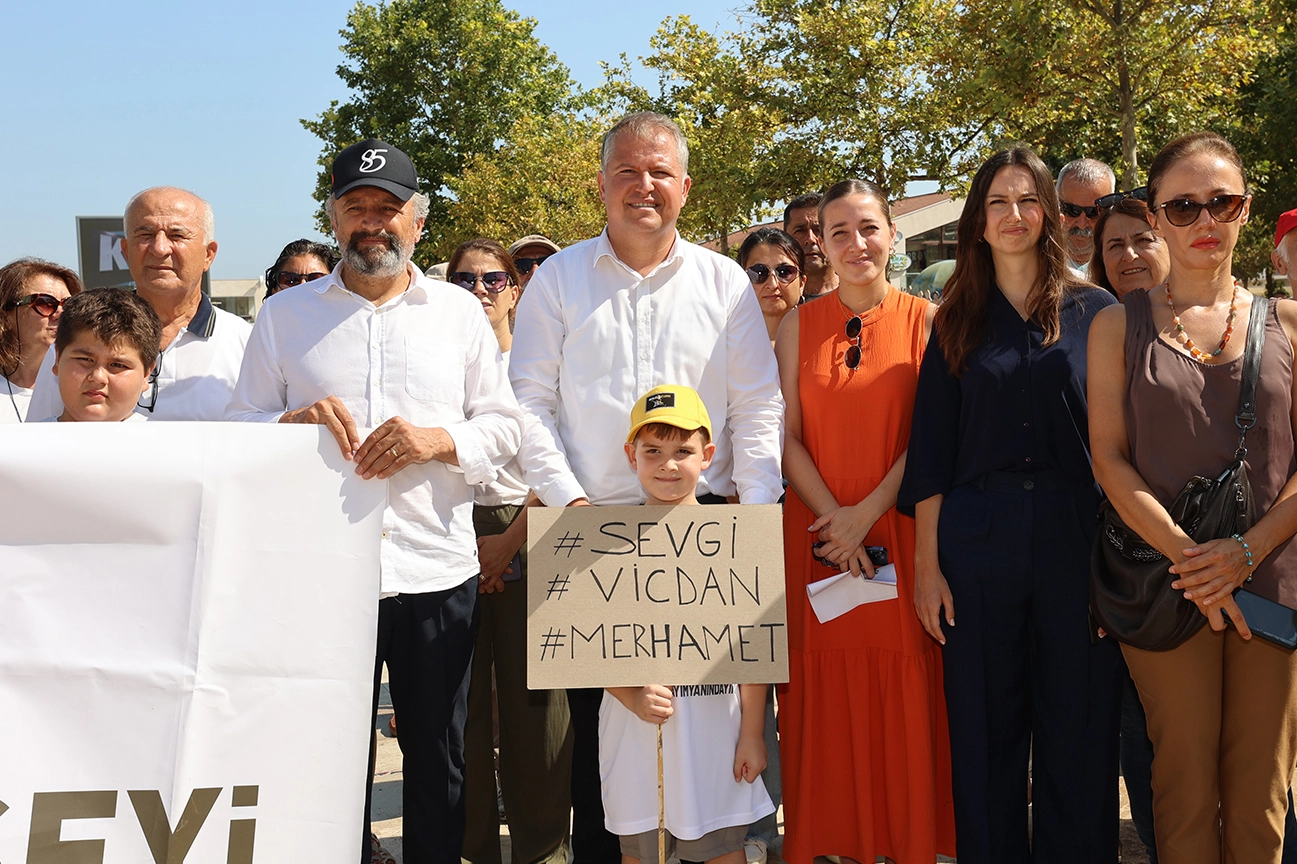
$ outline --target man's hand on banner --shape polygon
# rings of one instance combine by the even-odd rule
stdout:
[[[338,397],[330,396],[307,407],[285,412],[278,420],[282,423],[300,423],[326,426],[338,442],[345,459],[352,460],[360,447],[361,441],[354,422],[348,410]]]

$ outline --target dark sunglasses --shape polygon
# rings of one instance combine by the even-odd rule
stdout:
[[[1070,218],[1075,218],[1085,214],[1087,218],[1092,220],[1097,218],[1099,210],[1098,206],[1091,206],[1085,207],[1071,203],[1072,202],[1060,201],[1060,209],[1063,214]]]
[[[1241,215],[1242,210],[1250,195],[1231,194],[1215,196],[1210,201],[1202,203],[1186,198],[1176,198],[1159,205],[1154,210],[1162,209],[1169,223],[1177,227],[1187,227],[1196,222],[1202,210],[1206,209],[1214,221],[1221,223],[1235,222]]]
[[[538,267],[552,256],[543,256],[541,257],[525,257],[513,259],[515,264],[520,273],[529,273],[536,267]]]
[[[491,271],[479,276],[469,272],[462,271],[449,274],[448,281],[469,291],[474,291],[479,280],[486,291],[492,294],[502,293],[510,284],[510,277],[506,271]]]
[[[853,370],[859,366],[862,356],[859,340],[862,328],[860,317],[853,317],[846,322],[845,331],[848,338],[852,340],[852,344],[848,347],[844,356],[844,364],[848,369]]]
[[[23,306],[30,305],[38,315],[48,318],[52,316],[66,303],[66,299],[60,300],[54,296],[42,293],[35,293],[14,302],[11,306],[12,310]]]
[[[1137,200],[1144,201],[1148,201],[1148,193],[1147,186],[1141,186],[1125,192],[1117,192],[1097,198],[1094,203],[1096,207],[1102,210],[1111,209],[1127,198],[1133,198]]]
[[[797,278],[800,272],[796,266],[789,264],[781,264],[772,269],[766,265],[757,263],[745,269],[753,285],[760,285],[766,282],[772,272],[779,284],[785,285]]]
[[[330,275],[326,272],[299,273],[288,271],[281,271],[275,276],[276,283],[280,289],[293,287],[304,282],[310,282]]]

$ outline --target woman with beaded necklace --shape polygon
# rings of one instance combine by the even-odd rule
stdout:
[[[1232,276],[1232,254],[1250,206],[1242,165],[1234,148],[1217,134],[1199,133],[1171,141],[1151,163],[1148,184],[1153,223],[1171,255],[1168,281],[1098,315],[1090,334],[1089,377],[1094,472],[1115,509],[1133,531],[1173,562],[1173,588],[1195,603],[1208,624],[1174,649],[1156,652],[1121,646],[1146,710],[1153,745],[1154,822],[1159,860],[1165,864],[1280,861],[1288,786],[1297,758],[1297,659],[1292,652],[1252,635],[1232,595],[1246,581],[1249,590],[1289,607],[1297,607],[1297,551],[1289,543],[1297,528],[1297,463],[1294,459],[1294,429],[1297,425],[1293,366],[1297,303],[1252,297]],[[1253,426],[1246,434],[1247,466],[1259,520],[1242,535],[1197,544],[1170,518],[1167,508],[1190,477],[1219,475],[1232,461],[1240,438],[1233,419],[1238,410],[1248,318],[1253,304],[1269,302]]]

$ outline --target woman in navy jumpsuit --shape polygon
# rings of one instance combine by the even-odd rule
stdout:
[[[1033,151],[1017,147],[994,155],[976,174],[959,225],[957,259],[920,373],[909,455],[898,506],[917,515],[916,610],[930,635],[944,645],[945,685],[951,744],[959,864],[1111,862],[1118,858],[1117,730],[1119,711],[1118,647],[1093,633],[1088,614],[1088,567],[1099,499],[1089,463],[1085,374],[1087,332],[1093,316],[1114,298],[1071,277],[1065,263],[1057,199],[1049,172]],[[1027,824],[1029,799],[1034,817],[1030,842]]]

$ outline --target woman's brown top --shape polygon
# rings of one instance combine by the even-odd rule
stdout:
[[[1183,353],[1161,339],[1153,320],[1150,292],[1134,290],[1124,300],[1127,315],[1125,343],[1127,382],[1125,413],[1132,463],[1162,505],[1168,507],[1192,476],[1217,477],[1232,463],[1240,435],[1235,423],[1240,393],[1243,356],[1222,364],[1204,364]],[[1278,320],[1276,300],[1269,300],[1257,398],[1257,420],[1246,437],[1248,474],[1259,516],[1269,510],[1295,469],[1292,409],[1293,351],[1291,344]],[[1289,538],[1257,566],[1249,590],[1297,609],[1297,548]],[[1248,316],[1240,314],[1236,334],[1246,337]]]

